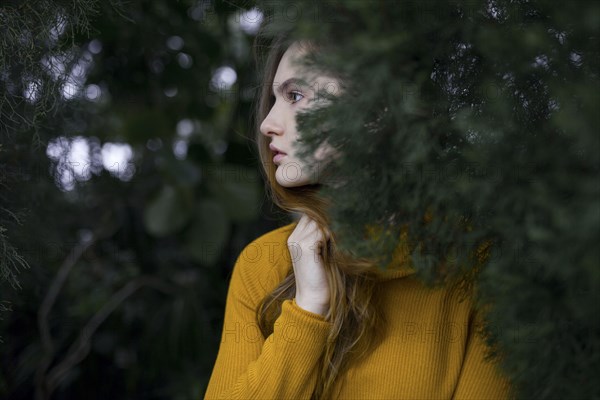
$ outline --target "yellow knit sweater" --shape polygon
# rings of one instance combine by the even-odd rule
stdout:
[[[484,360],[486,347],[482,338],[474,330],[477,318],[471,301],[462,299],[457,290],[445,288],[428,288],[415,278],[413,269],[408,261],[395,259],[395,268],[382,272],[377,293],[383,297],[382,305],[388,326],[386,338],[361,362],[353,365],[337,380],[333,399],[508,399],[510,386],[508,379],[501,374],[495,365]],[[205,395],[205,400],[222,399],[310,399],[317,377],[317,364],[327,340],[328,331],[332,325],[322,316],[303,309],[292,300],[285,300],[271,335],[265,341],[255,319],[255,312],[259,303],[287,274],[292,265],[286,242],[297,223],[292,223],[267,233],[247,245],[238,258],[233,269],[228,291],[220,348]]]

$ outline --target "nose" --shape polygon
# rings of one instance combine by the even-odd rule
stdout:
[[[260,126],[260,131],[263,135],[267,136],[276,135],[281,135],[284,131],[282,123],[275,118],[275,114],[274,112],[275,108],[274,106],[266,117],[262,122]]]

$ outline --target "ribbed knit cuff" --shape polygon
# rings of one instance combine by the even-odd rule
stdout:
[[[282,312],[275,324],[280,325],[281,331],[288,342],[303,342],[307,341],[313,343],[325,343],[327,339],[332,323],[326,321],[324,316],[306,310],[297,305],[294,299],[287,299],[282,304]]]
[[[319,319],[323,321],[326,321],[326,319],[323,315],[311,312],[299,306],[295,300],[295,298],[294,297],[291,301],[293,307],[297,308],[299,311],[305,314],[314,318]]]

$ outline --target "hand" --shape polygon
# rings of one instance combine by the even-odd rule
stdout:
[[[291,255],[296,282],[296,303],[302,308],[308,311],[325,316],[329,308],[330,294],[328,281],[325,269],[321,255],[321,252],[328,239],[319,228],[316,222],[303,214],[294,230],[290,235],[287,241],[287,245]]]

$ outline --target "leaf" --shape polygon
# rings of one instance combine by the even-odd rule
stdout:
[[[230,229],[230,222],[222,205],[214,199],[208,198],[201,200],[197,207],[193,225],[191,229],[187,234],[185,248],[193,259],[205,265],[213,265],[218,259],[229,235]]]
[[[121,111],[121,116],[123,124],[119,132],[124,137],[128,143],[135,144],[140,143],[145,144],[148,139],[155,138],[164,138],[166,134],[172,130],[167,119],[163,113],[158,113],[154,110],[130,106]]]
[[[254,169],[232,164],[224,164],[208,170],[207,184],[210,191],[224,208],[229,218],[236,222],[247,222],[257,218],[260,210],[259,206],[261,193],[260,178],[257,171]]]
[[[201,180],[201,171],[194,163],[187,160],[179,160],[172,158],[166,158],[166,160],[159,168],[164,171],[169,181],[172,181],[184,186],[194,186]]]
[[[144,214],[144,224],[148,232],[153,235],[158,237],[170,235],[176,232],[183,227],[190,217],[191,211],[189,206],[182,195],[173,186],[164,186],[157,196],[150,203],[146,208]]]

